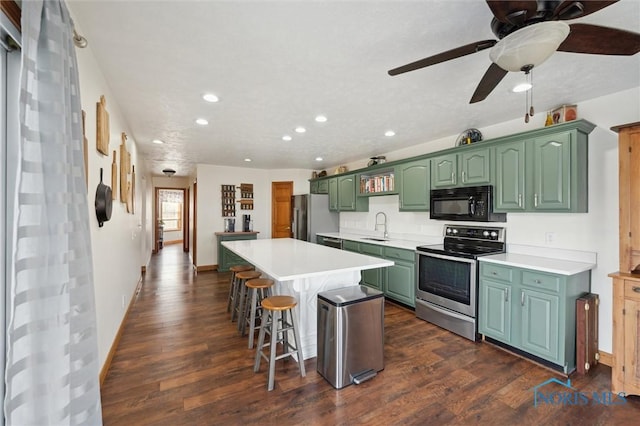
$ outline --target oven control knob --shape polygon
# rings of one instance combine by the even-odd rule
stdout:
[[[451,228],[446,228],[446,233],[449,234],[453,231],[452,230]]]
[[[456,229],[452,229],[452,233],[455,234],[459,233],[458,232],[458,230]]]
[[[490,235],[489,232],[490,231],[485,231],[487,230],[483,231],[483,235],[484,237],[488,237]]]
[[[492,231],[491,233],[491,237],[493,238],[497,238],[498,234],[496,231]]]

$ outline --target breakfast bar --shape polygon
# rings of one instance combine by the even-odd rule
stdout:
[[[317,293],[342,287],[359,285],[361,270],[380,268],[392,266],[394,262],[388,260],[340,250],[295,239],[259,239],[257,240],[228,241],[221,243],[224,247],[251,263],[258,270],[275,281],[275,293],[294,296],[298,301],[296,311],[299,321],[299,328],[301,339],[301,347],[304,359],[316,357],[317,353]]]

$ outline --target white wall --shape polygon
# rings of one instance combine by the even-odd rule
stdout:
[[[612,303],[611,280],[607,275],[618,270],[618,145],[617,134],[609,130],[611,126],[640,121],[640,87],[581,103],[578,107],[579,117],[598,125],[589,136],[589,212],[585,214],[509,213],[506,226],[507,243],[512,244],[593,252],[597,253],[597,266],[592,272],[591,291],[600,295],[599,345],[601,350],[612,353]],[[342,231],[373,232],[376,212],[383,211],[388,215],[388,228],[391,236],[413,240],[442,235],[443,222],[430,220],[428,213],[398,212],[398,196],[370,197],[368,213],[340,213],[340,223]],[[485,140],[497,137],[543,127],[544,114],[538,114],[529,124],[516,120],[481,129]],[[458,135],[452,136],[402,150],[386,153],[387,160],[391,161],[453,147]],[[368,158],[348,164],[350,171],[366,166]],[[545,232],[556,232],[556,241],[550,245],[545,242]]]
[[[299,169],[273,170],[244,168],[198,164],[197,169],[198,196],[197,203],[197,266],[207,266],[217,264],[217,245],[214,233],[224,231],[224,219],[221,214],[221,185],[247,183],[254,184],[254,210],[242,210],[236,209],[236,231],[241,231],[242,214],[250,214],[253,221],[253,230],[260,232],[257,238],[271,238],[271,183],[281,181],[294,181],[294,195],[309,193],[309,181],[312,171]]]
[[[96,306],[98,344],[100,364],[103,365],[117,333],[141,275],[141,266],[148,262],[150,252],[148,248],[149,237],[148,210],[141,204],[148,201],[148,183],[150,179],[146,174],[145,167],[138,155],[136,143],[105,79],[95,60],[90,45],[86,49],[76,49],[80,74],[80,86],[83,110],[86,110],[86,133],[89,143],[89,204]],[[136,166],[136,183],[135,214],[127,213],[126,206],[117,199],[113,201],[112,217],[102,228],[98,227],[93,203],[99,179],[100,168],[103,168],[104,183],[110,186],[112,156],[105,156],[96,151],[96,104],[103,94],[106,98],[106,106],[110,120],[110,138],[109,151],[117,150],[117,164],[120,165],[119,147],[123,130],[128,135],[127,148],[131,155],[131,163]]]

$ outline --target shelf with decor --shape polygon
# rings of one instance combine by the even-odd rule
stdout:
[[[254,201],[253,184],[241,183],[238,188],[240,192],[240,198],[236,201],[240,204],[239,210],[253,210]]]
[[[235,211],[236,197],[235,199],[236,191],[236,186],[234,185],[223,184],[221,187],[221,199],[222,217],[235,217]]]
[[[397,194],[395,174],[395,168],[387,168],[385,169],[378,169],[370,173],[364,172],[359,174],[359,189],[358,196],[373,196],[380,195]]]

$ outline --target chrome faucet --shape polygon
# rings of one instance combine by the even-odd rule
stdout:
[[[384,231],[383,238],[387,239],[388,238],[387,225],[387,217],[385,213],[383,212],[378,212],[376,215],[375,219],[376,221],[375,225],[374,230],[378,230],[378,225],[383,225],[384,227]],[[381,215],[385,218],[383,223],[378,223],[378,216]]]

